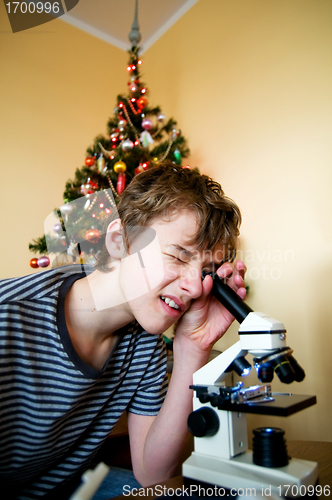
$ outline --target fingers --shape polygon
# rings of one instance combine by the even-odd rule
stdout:
[[[240,293],[237,294],[244,300],[246,294],[244,277],[247,269],[243,261],[239,260],[233,265],[227,262],[218,268],[217,272],[218,276],[222,279],[227,279],[227,284],[236,291]]]
[[[202,283],[203,291],[201,297],[201,298],[205,299],[210,293],[212,289],[213,284],[213,280],[211,276],[209,275],[205,275],[205,276]]]

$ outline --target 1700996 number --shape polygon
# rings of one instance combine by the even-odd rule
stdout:
[[[51,14],[49,13],[58,14],[60,11],[60,6],[59,2],[26,2],[10,2],[6,4],[8,14],[13,13],[17,13],[21,12],[22,14],[29,13],[33,14],[34,13],[44,13]]]
[[[303,485],[299,486],[295,485],[281,485],[277,488],[279,491],[279,495],[289,497],[302,497],[309,496],[307,497],[320,496],[324,496],[329,497],[331,492],[330,486],[326,485],[327,486],[315,485],[316,486],[310,485],[307,486]]]

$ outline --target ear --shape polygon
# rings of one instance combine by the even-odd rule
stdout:
[[[123,233],[124,233],[122,224],[120,219],[116,219],[110,223],[107,229],[106,237],[105,242],[106,247],[109,254],[113,259],[119,260],[124,257],[125,251],[125,246],[123,240]]]

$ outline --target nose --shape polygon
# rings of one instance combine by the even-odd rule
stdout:
[[[180,281],[180,286],[183,291],[185,291],[188,296],[193,299],[197,298],[201,296],[203,290],[202,285],[201,270],[195,267],[190,266],[181,270]]]

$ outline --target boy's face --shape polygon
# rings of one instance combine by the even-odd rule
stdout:
[[[157,334],[163,333],[183,315],[189,308],[193,299],[199,298],[202,293],[202,280],[201,276],[202,270],[209,272],[219,267],[223,258],[222,245],[216,248],[214,252],[197,250],[196,246],[187,244],[196,234],[198,228],[195,214],[189,210],[181,210],[169,220],[157,219],[150,226],[156,233],[159,243],[161,254],[150,261],[150,273],[151,271],[151,262],[161,264],[162,270],[156,268],[156,273],[161,277],[158,285],[143,295],[133,298],[133,281],[129,262],[126,258],[121,262],[120,277],[120,285],[128,306],[134,317],[144,329],[150,333]]]

